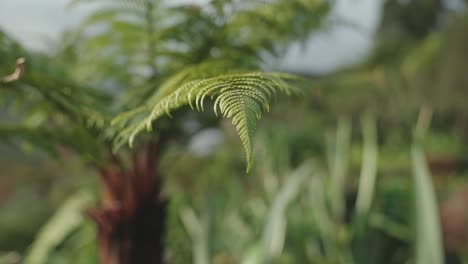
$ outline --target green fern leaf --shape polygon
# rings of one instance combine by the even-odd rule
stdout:
[[[214,77],[190,81],[180,86],[170,87],[166,86],[162,94],[157,93],[148,106],[123,113],[115,118],[113,124],[130,123],[119,134],[116,139],[116,148],[128,141],[131,147],[136,136],[144,130],[151,130],[153,122],[164,115],[170,115],[170,112],[187,105],[199,111],[203,111],[204,102],[206,98],[213,100],[215,114],[227,118],[231,118],[239,136],[246,154],[247,162],[247,172],[251,168],[253,161],[253,145],[252,141],[257,122],[261,118],[263,111],[268,111],[272,96],[279,91],[290,95],[294,90],[286,81],[296,79],[295,76],[279,73],[249,72],[243,73],[226,74]],[[158,101],[154,102],[155,97]],[[143,117],[142,112],[146,113]]]

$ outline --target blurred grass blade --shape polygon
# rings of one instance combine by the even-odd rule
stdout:
[[[363,142],[362,164],[359,183],[356,205],[356,213],[357,219],[362,220],[367,216],[371,207],[374,194],[377,171],[378,152],[376,124],[375,118],[370,114],[366,114],[362,120]]]
[[[209,258],[208,236],[205,218],[200,219],[195,213],[192,208],[185,208],[181,210],[180,217],[185,228],[192,240],[193,250],[193,264],[206,264],[210,263]]]
[[[337,252],[336,246],[334,224],[330,217],[329,213],[327,209],[325,189],[325,184],[322,175],[318,174],[313,176],[310,182],[309,186],[310,202],[312,213],[316,226],[323,249],[324,256],[333,255]]]
[[[92,195],[85,191],[80,191],[68,199],[64,203],[46,224],[39,232],[36,239],[31,246],[24,260],[23,264],[37,264],[48,263],[48,255],[58,246],[75,230],[81,225],[84,220],[83,212],[92,200]]]
[[[292,174],[287,177],[283,186],[274,199],[272,205],[265,227],[263,237],[263,246],[262,259],[265,261],[260,263],[270,263],[274,258],[279,256],[282,252],[284,245],[286,226],[286,221],[285,212],[289,204],[297,195],[300,189],[300,187],[308,175],[310,175],[312,169],[310,164],[306,162],[296,169]]]
[[[412,155],[415,205],[415,225],[416,237],[415,241],[416,253],[416,264],[443,264],[443,251],[438,211],[434,188],[431,180],[431,176],[426,163],[422,149],[417,145],[412,145]]]
[[[348,156],[350,147],[351,133],[351,123],[349,119],[345,118],[341,118],[338,123],[336,137],[334,141],[329,138],[328,145],[328,159],[330,175],[330,179],[329,192],[332,211],[335,219],[341,219],[343,215],[344,211],[345,192],[346,174],[348,167]]]
[[[380,213],[371,213],[369,217],[368,223],[372,228],[377,229],[383,232],[387,235],[398,239],[402,241],[410,242],[412,239],[412,230],[407,226],[400,223],[394,221],[385,215]]]
[[[414,131],[414,139],[417,145],[418,144],[419,144],[426,134],[428,129],[429,129],[433,114],[433,107],[429,105],[423,105],[420,110],[418,116],[417,122]]]

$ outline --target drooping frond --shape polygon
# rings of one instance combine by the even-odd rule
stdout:
[[[204,111],[204,102],[207,97],[213,101],[215,114],[227,118],[231,118],[239,136],[246,154],[247,162],[247,172],[251,167],[253,160],[253,135],[258,121],[264,111],[268,111],[272,96],[279,91],[290,95],[295,90],[286,82],[296,78],[288,74],[257,72],[245,72],[243,73],[234,73],[194,80],[179,86],[166,87],[162,92],[163,96],[156,96],[157,101],[147,105],[122,114],[113,120],[114,125],[129,123],[121,132],[116,139],[117,148],[128,141],[131,147],[136,136],[145,129],[151,130],[153,122],[162,116],[182,107],[188,105],[193,109]]]

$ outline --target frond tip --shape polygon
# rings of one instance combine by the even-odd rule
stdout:
[[[252,141],[257,122],[261,118],[263,111],[268,111],[271,98],[278,90],[289,95],[294,91],[287,81],[297,77],[280,73],[249,72],[245,73],[226,74],[214,77],[195,80],[186,83],[180,86],[174,86],[169,93],[166,88],[163,96],[155,95],[144,111],[146,115],[140,118],[130,112],[123,113],[114,119],[114,124],[123,123],[132,123],[121,131],[116,140],[116,146],[128,141],[132,147],[135,136],[145,129],[151,129],[152,123],[160,117],[186,105],[199,111],[203,111],[204,99],[209,98],[214,101],[214,109],[216,116],[220,115],[226,118],[231,118],[239,136],[246,154],[247,162],[247,172],[251,168],[253,161],[253,145]],[[141,114],[142,110],[136,112]]]

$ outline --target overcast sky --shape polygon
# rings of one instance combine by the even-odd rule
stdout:
[[[284,59],[273,63],[282,69],[303,72],[322,72],[331,70],[338,66],[356,62],[364,56],[372,45],[371,37],[379,21],[381,8],[381,0],[339,0],[334,12],[338,16],[358,26],[359,30],[353,27],[340,26],[328,32],[311,36],[306,45],[298,44],[292,44]],[[66,28],[77,24],[93,7],[89,6],[82,6],[71,9],[65,7],[71,0],[0,0],[0,27],[14,36],[26,46],[30,48],[43,50],[47,48],[49,42],[55,40],[60,32]],[[172,2],[197,2],[197,0],[172,0]]]

